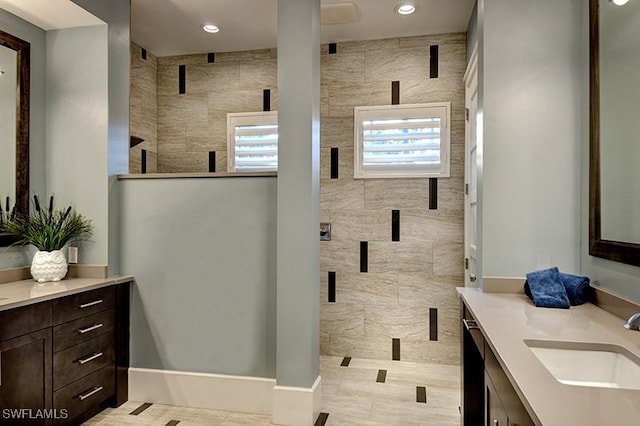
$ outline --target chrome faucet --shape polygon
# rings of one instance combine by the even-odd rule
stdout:
[[[627,322],[624,326],[626,329],[640,331],[640,312],[638,312],[631,316]]]

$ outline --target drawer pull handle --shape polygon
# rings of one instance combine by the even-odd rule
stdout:
[[[103,303],[103,299],[98,299],[100,300],[95,300],[95,301],[84,304],[79,305],[79,308],[82,309],[93,306]]]
[[[82,394],[78,395],[78,398],[82,401],[103,390],[103,388],[101,385],[100,387],[96,387],[94,388],[90,391],[84,394]]]
[[[86,358],[78,360],[78,362],[81,366],[82,365],[98,358],[104,355],[103,354],[102,352],[98,352],[100,353],[96,353]]]
[[[476,321],[474,320],[470,320],[464,319],[462,320],[467,331],[475,329],[479,329],[479,327]]]
[[[104,326],[103,322],[99,324],[96,324],[90,327],[78,330],[79,333],[82,334],[98,329]]]

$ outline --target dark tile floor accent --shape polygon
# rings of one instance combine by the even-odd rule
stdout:
[[[344,357],[340,365],[343,367],[348,367],[351,361],[351,357]]]
[[[329,416],[329,413],[327,413],[321,412],[314,425],[315,426],[325,426],[326,423]]]
[[[130,415],[138,415],[154,404],[151,403],[144,403],[130,413]]]
[[[418,403],[425,403],[427,402],[426,389],[424,386],[417,386],[416,389],[416,399]]]
[[[383,369],[379,370],[378,371],[376,382],[379,383],[385,383],[386,380],[387,370],[381,370]]]
[[[180,423],[180,420],[172,420],[168,422],[167,422],[165,426],[175,426]]]

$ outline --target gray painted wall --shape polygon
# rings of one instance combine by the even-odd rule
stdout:
[[[16,100],[17,96],[16,92],[17,78],[17,51],[0,45],[0,200],[4,200],[6,196],[10,196],[11,200],[15,200],[16,177]]]
[[[319,301],[320,245],[318,237],[320,198],[320,0],[278,0],[278,122],[279,128],[278,157],[277,284],[277,383],[281,386],[311,387],[319,374]]]
[[[480,16],[479,37],[481,61],[479,101],[483,112],[483,155],[481,192],[483,276],[520,276],[533,270],[554,265],[567,272],[580,272],[581,163],[580,153],[587,140],[585,129],[587,117],[584,113],[586,68],[583,41],[586,34],[582,13],[589,3],[579,0],[564,1],[548,0],[532,2],[525,0],[480,0],[478,7]]]
[[[135,367],[275,378],[276,288],[276,177],[266,178],[227,178],[128,180],[119,181],[122,211],[122,272],[136,276],[131,315],[131,366]]]
[[[45,87],[46,65],[46,33],[41,29],[0,8],[0,26],[2,30],[29,42],[31,46],[31,61],[30,88],[31,92],[30,111],[30,183],[31,193],[45,194],[46,189],[45,184],[46,180],[45,171],[46,144],[45,135]],[[0,247],[0,269],[28,266],[31,262],[30,249],[20,248],[10,248]]]
[[[108,223],[104,222],[108,229],[108,240],[104,240],[108,247],[108,257],[101,263],[108,264],[108,275],[116,275],[120,272],[119,255],[121,244],[118,238],[119,232],[119,212],[117,186],[114,175],[122,173],[128,173],[129,169],[128,161],[129,157],[129,89],[130,67],[130,0],[73,0],[73,1],[108,24],[108,122],[107,173],[109,180],[108,200],[100,198],[98,202],[108,204]]]
[[[56,195],[58,206],[70,203],[81,213],[93,221],[94,229],[92,241],[83,245],[79,252],[79,263],[107,265],[107,137],[108,127],[107,30],[106,25],[47,31],[47,88],[46,95],[47,125],[47,193]]]

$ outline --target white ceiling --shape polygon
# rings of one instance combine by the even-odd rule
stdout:
[[[131,0],[131,40],[158,56],[170,56],[180,54],[247,50],[276,47],[277,34],[277,0]],[[410,0],[418,9],[411,16],[400,16],[393,10],[402,0],[322,0],[322,4],[352,2],[356,4],[360,17],[359,21],[348,24],[322,25],[321,39],[323,43],[357,40],[363,40],[466,31],[475,0]],[[200,27],[207,22],[219,26],[221,30],[218,34],[206,34]]]
[[[277,36],[277,0],[131,0],[131,39],[159,57],[192,53],[235,51],[276,47]],[[325,25],[321,26],[321,39],[323,43],[445,33],[466,31],[475,0],[408,0],[418,8],[412,16],[399,16],[393,9],[403,0],[321,0],[323,5],[350,2],[354,3],[358,10],[359,20],[353,23]],[[0,7],[46,30],[98,24],[103,22],[69,0],[0,0]],[[206,34],[200,27],[207,22],[220,26],[221,30],[218,34]]]
[[[104,22],[69,0],[0,0],[0,7],[45,30],[59,29],[92,25],[103,24]]]

